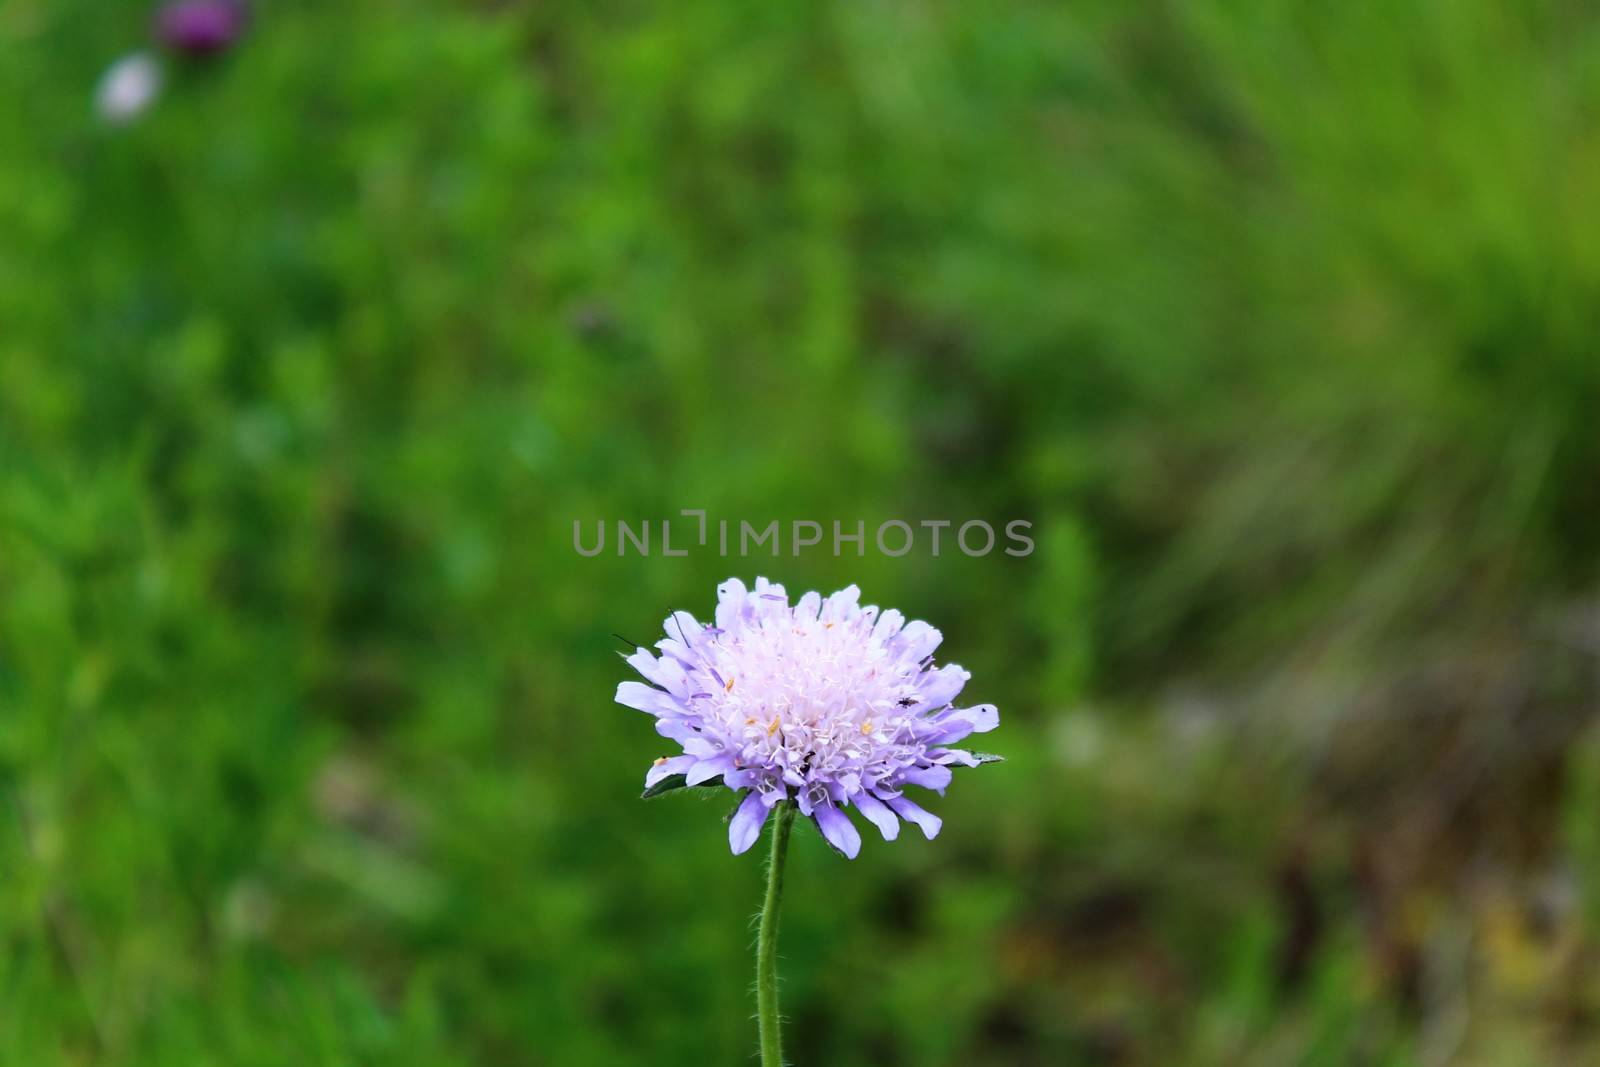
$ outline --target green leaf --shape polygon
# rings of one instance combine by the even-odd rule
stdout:
[[[646,788],[641,795],[641,799],[652,799],[672,791],[687,788],[686,777],[681,773],[667,776],[654,784]]]
[[[972,755],[980,765],[991,763],[1005,762],[1004,757],[995,754],[974,752]]]
[[[704,797],[725,791],[720,777],[709,782],[689,787],[683,774],[670,775],[644,790],[640,799],[653,799],[666,794],[676,792],[686,792]]]

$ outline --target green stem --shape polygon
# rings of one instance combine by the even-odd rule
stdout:
[[[760,919],[757,950],[757,988],[759,1039],[762,1067],[782,1067],[780,1018],[778,1008],[777,969],[777,934],[787,848],[796,808],[793,801],[785,800],[777,805],[776,820],[773,830],[766,893]]]

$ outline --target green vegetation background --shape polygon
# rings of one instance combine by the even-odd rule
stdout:
[[[100,72],[148,37],[144,4],[6,0],[0,28],[0,1063],[22,1065],[740,1064],[753,1049],[749,950],[760,863],[727,855],[720,804],[636,798],[661,739],[610,696],[623,673],[611,631],[650,641],[670,608],[709,611],[716,580],[763,573],[798,589],[860,583],[867,599],[934,622],[1004,721],[988,743],[1010,762],[963,775],[943,802],[940,840],[868,841],[854,864],[799,836],[783,937],[792,1055],[798,1065],[1572,1064],[1600,1054],[1600,742],[1595,738],[1600,457],[1600,16],[1589,2],[1086,3],[263,3],[242,47],[216,62],[175,68],[158,106],[126,129],[98,122],[90,105]],[[1032,518],[1039,548],[1031,558],[577,558],[571,520],[668,518],[685,506],[736,519]]]

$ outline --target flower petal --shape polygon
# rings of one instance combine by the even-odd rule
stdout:
[[[920,660],[933,653],[942,640],[942,633],[924,621],[915,620],[905,626],[897,639],[903,643],[903,655],[909,660]]]
[[[930,840],[936,837],[942,827],[942,820],[937,816],[927,811],[903,796],[888,798],[886,803],[902,818],[917,825],[923,832],[926,838]]]
[[[725,631],[733,629],[744,611],[747,600],[747,589],[741,580],[735,577],[722,583],[718,588],[719,603],[715,611],[715,619],[717,627]]]
[[[691,769],[685,772],[687,786],[696,786],[721,775],[733,767],[732,757],[724,754],[707,758],[698,759]]]
[[[661,714],[664,710],[677,710],[667,695],[642,682],[632,681],[624,681],[618,685],[615,699],[617,703],[652,714]]]
[[[708,759],[723,754],[723,750],[714,742],[702,734],[697,733],[692,736],[685,738],[677,738],[683,746],[685,752],[702,759]]]
[[[886,841],[894,841],[898,835],[900,823],[893,812],[881,801],[869,793],[863,792],[855,795],[852,800],[858,810],[876,826]]]
[[[973,733],[983,733],[995,729],[999,723],[998,711],[995,705],[985,704],[963,709],[955,709],[935,720],[937,729],[925,737],[929,743],[946,744],[963,739]]]
[[[813,815],[819,829],[828,841],[848,858],[853,859],[858,855],[861,841],[859,833],[847,816],[837,807],[831,804],[817,806]]]
[[[957,664],[949,664],[939,670],[927,672],[920,676],[918,692],[919,703],[911,709],[911,713],[941,708],[949,704],[959,693],[971,674]]]
[[[690,721],[680,718],[661,718],[656,722],[656,732],[662,736],[683,743],[700,737],[696,728]]]
[[[655,763],[647,773],[644,784],[647,789],[655,785],[663,779],[674,774],[686,773],[697,761],[697,757],[684,755],[662,759]]]
[[[679,610],[675,612],[665,621],[664,628],[667,634],[692,650],[696,648],[696,643],[703,634],[703,628],[689,612]]]
[[[678,696],[684,696],[687,677],[681,665],[674,660],[666,657],[658,659],[647,649],[639,647],[634,654],[626,658],[626,662],[649,682]]]
[[[853,584],[830,595],[823,604],[820,617],[825,622],[837,622],[849,617],[857,610],[860,593],[859,587]]]
[[[753,790],[746,793],[729,823],[729,841],[732,854],[739,855],[748,850],[758,838],[771,808],[763,802],[760,792]]]
[[[925,767],[911,767],[901,774],[901,781],[942,794],[952,779],[952,773],[948,767],[939,765]]]
[[[786,590],[782,584],[769,582],[764,576],[758,576],[755,581],[754,594],[757,599],[768,605],[782,604],[781,610],[788,610]]]
[[[886,642],[898,634],[904,624],[904,616],[899,610],[891,608],[882,612],[875,623],[872,633],[872,637],[875,641]]]

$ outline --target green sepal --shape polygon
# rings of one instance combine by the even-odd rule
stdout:
[[[685,774],[680,773],[667,776],[645,790],[641,795],[641,799],[653,799],[668,793],[685,791],[705,797],[724,791],[725,787],[719,778],[694,786],[687,785]]]

